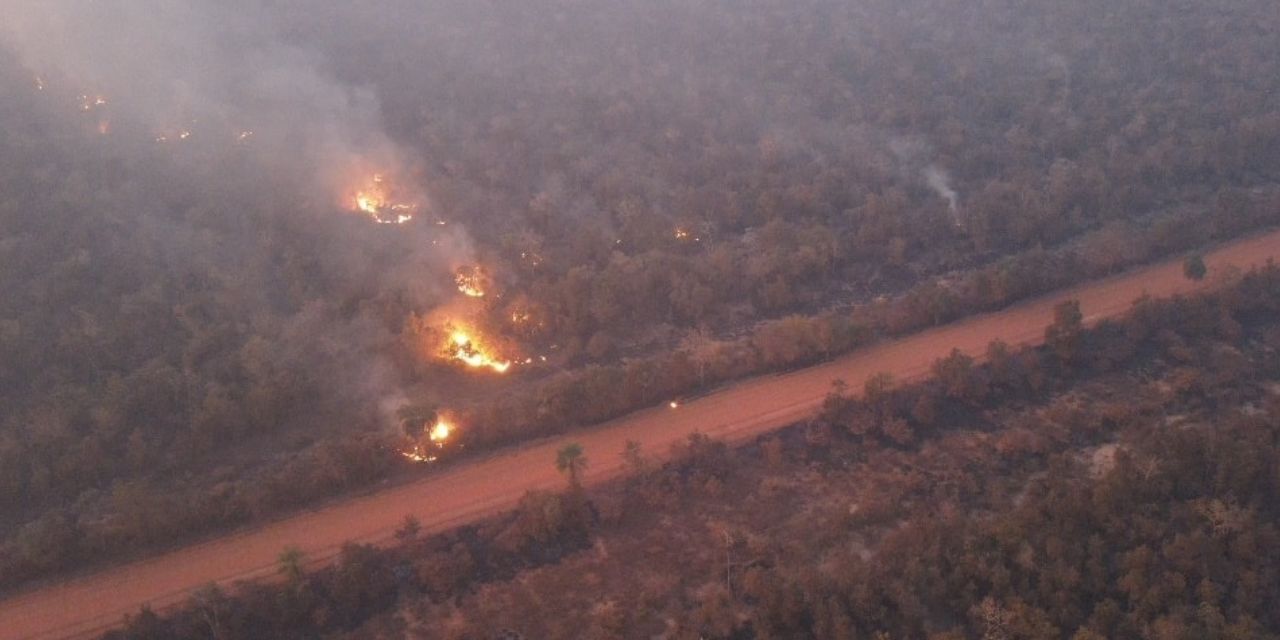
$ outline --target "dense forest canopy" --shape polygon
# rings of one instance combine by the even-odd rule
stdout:
[[[1213,4],[1156,0],[1053,2],[898,0],[433,1],[356,4],[302,2],[98,3],[22,0],[0,13],[0,408],[0,563],[14,580],[66,563],[52,530],[78,539],[82,556],[254,517],[376,478],[399,459],[378,438],[397,433],[397,409],[486,400],[564,370],[636,359],[711,336],[742,335],[760,321],[831,311],[1026,253],[1079,245],[1077,267],[1092,275],[1273,222],[1280,151],[1280,61],[1272,51],[1280,17],[1268,0]],[[533,362],[505,377],[467,373],[440,355],[449,320],[473,326],[507,359]],[[414,203],[413,221],[383,225],[353,209],[349,191],[383,173]],[[454,287],[457,273],[480,266],[488,295],[470,300]],[[996,280],[981,295],[988,306],[1036,289]],[[176,486],[209,498],[175,524]],[[773,367],[796,359],[764,353],[753,358]],[[936,322],[948,314],[924,307],[918,313]]]
[[[1186,638],[1271,639],[1280,625],[1273,597],[1280,585],[1276,492],[1280,476],[1280,362],[1273,356],[1280,345],[1280,269],[1273,267],[1244,276],[1216,294],[1140,303],[1129,317],[1082,329],[1075,301],[1062,303],[1044,347],[1019,350],[995,340],[984,364],[958,351],[935,361],[930,379],[894,388],[872,377],[857,398],[846,385],[834,385],[818,417],[735,449],[695,432],[664,457],[635,443],[618,453],[632,470],[626,480],[585,491],[571,480],[563,491],[530,491],[512,513],[430,536],[407,518],[390,549],[348,543],[332,567],[298,572],[282,557],[284,584],[202,589],[176,614],[138,613],[112,639],[314,637],[371,640],[377,638],[855,638],[1002,639]],[[616,452],[575,450],[598,461]]]

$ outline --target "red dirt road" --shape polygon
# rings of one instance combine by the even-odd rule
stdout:
[[[1206,255],[1210,278],[1197,283],[1185,279],[1179,259],[1059,292],[1009,308],[854,352],[832,362],[783,375],[753,378],[674,409],[663,407],[646,410],[566,436],[534,442],[494,454],[408,484],[347,500],[255,529],[15,596],[0,603],[0,640],[41,640],[88,637],[112,627],[145,603],[157,610],[183,602],[192,591],[211,582],[223,583],[275,575],[277,555],[287,546],[298,546],[312,562],[331,558],[345,541],[386,542],[408,513],[420,519],[426,532],[440,531],[508,509],[528,490],[561,487],[565,481],[553,466],[556,450],[570,440],[581,443],[591,463],[584,481],[597,484],[621,474],[623,467],[619,454],[628,440],[638,441],[649,455],[666,453],[670,445],[697,431],[729,442],[741,442],[813,415],[835,379],[844,379],[852,390],[860,390],[866,378],[883,371],[902,381],[926,375],[934,360],[955,348],[980,357],[991,340],[1000,339],[1012,345],[1039,343],[1057,302],[1079,299],[1087,323],[1123,314],[1141,296],[1165,297],[1210,287],[1227,264],[1246,269],[1280,257],[1280,231],[1227,244]]]

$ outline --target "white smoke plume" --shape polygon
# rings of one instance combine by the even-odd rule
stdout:
[[[949,176],[946,172],[935,165],[930,165],[923,170],[923,175],[928,186],[942,198],[948,202],[949,209],[954,216],[958,211],[958,195],[954,189],[950,186],[950,180]]]
[[[899,161],[899,169],[906,179],[914,180],[918,177],[923,179],[925,185],[947,203],[954,224],[959,227],[963,225],[959,208],[959,194],[951,185],[950,174],[933,160],[936,154],[928,143],[918,137],[910,136],[894,136],[888,142],[889,149]]]

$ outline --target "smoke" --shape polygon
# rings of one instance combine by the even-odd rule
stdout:
[[[0,43],[40,84],[41,105],[72,124],[90,108],[110,118],[110,136],[103,132],[97,148],[110,148],[128,176],[112,195],[100,186],[95,209],[129,227],[135,253],[164,264],[164,272],[217,281],[225,288],[224,300],[270,342],[274,358],[291,369],[330,379],[329,386],[362,396],[375,408],[380,397],[399,396],[398,333],[402,310],[426,311],[445,298],[453,267],[471,261],[471,242],[458,220],[442,228],[433,223],[443,217],[431,209],[420,160],[385,132],[379,97],[370,87],[338,79],[321,51],[290,39],[290,28],[268,3],[232,0],[6,0],[0,4]],[[352,211],[353,190],[376,174],[396,183],[397,197],[418,203],[416,223],[384,229]],[[82,94],[102,103],[84,108],[76,98]]]
[[[929,165],[923,171],[923,176],[928,186],[942,198],[948,202],[949,209],[953,215],[957,213],[958,209],[958,194],[950,187],[950,179],[947,173],[943,170],[934,165]]]
[[[333,189],[340,177],[365,165],[408,166],[404,152],[381,131],[378,98],[369,90],[342,84],[324,71],[319,53],[286,43],[273,15],[260,4],[236,0],[224,2],[172,2],[165,0],[8,0],[0,10],[0,43],[12,50],[26,67],[53,87],[79,94],[104,97],[112,115],[114,132],[148,142],[187,140],[213,154],[237,143],[251,143],[255,159],[278,176],[293,175]]]
[[[947,171],[939,166],[933,158],[936,154],[927,142],[917,137],[894,136],[889,142],[889,148],[899,162],[899,168],[906,179],[914,180],[922,178],[926,186],[946,202],[954,222],[958,226],[962,226],[964,222],[960,219],[959,204],[959,194],[952,188],[950,177]]]

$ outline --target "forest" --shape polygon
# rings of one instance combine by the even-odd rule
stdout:
[[[516,513],[440,535],[420,536],[411,519],[401,528],[399,545],[387,550],[348,544],[335,567],[304,572],[287,553],[281,555],[281,585],[250,585],[238,596],[210,586],[178,614],[162,616],[144,610],[107,639],[318,637],[352,640],[387,638],[1072,638],[1275,638],[1280,622],[1272,603],[1280,586],[1280,565],[1270,549],[1280,541],[1275,500],[1280,467],[1280,268],[1273,265],[1216,294],[1141,303],[1127,319],[1084,330],[1073,303],[1064,303],[1041,348],[1018,351],[993,341],[985,365],[957,353],[936,362],[929,380],[903,387],[874,377],[857,399],[837,383],[818,417],[736,450],[698,435],[677,447],[670,462],[654,465],[644,450],[577,452],[584,456],[624,456],[634,475],[604,488],[584,490],[569,473],[563,491],[528,493]]]
[[[387,1],[381,10],[295,1],[201,3],[147,33],[126,21],[119,34],[154,62],[141,77],[104,71],[88,36],[54,55],[43,40],[20,31],[66,8],[63,1],[12,9],[0,45],[0,419],[0,590],[247,525],[351,491],[425,472],[475,453],[567,430],[760,372],[782,370],[1280,223],[1280,59],[1272,52],[1280,17],[1267,0],[1215,4],[1159,0],[1060,1],[690,0]],[[937,574],[916,605],[897,592],[850,592],[851,584],[799,571],[759,565],[757,604],[745,611],[711,587],[704,596],[727,617],[755,616],[752,633],[782,637],[876,610],[876,632],[920,636],[908,608],[927,606],[940,633],[986,616],[1002,625],[1128,635],[1126,624],[1192,624],[1180,608],[1091,620],[1082,605],[1033,599],[1027,590],[1049,578],[1010,565]],[[1016,527],[1042,532],[1041,514],[1020,511],[1009,522],[928,521],[914,514],[883,544],[951,563],[959,547],[996,552]],[[379,164],[415,201],[413,219],[394,226],[335,200],[365,163]],[[893,451],[917,446],[919,416],[886,421],[891,408],[833,403],[830,424]],[[1208,486],[1128,498],[1192,530],[1197,499],[1242,509],[1259,496]],[[1208,576],[1205,601],[1225,625],[1271,624],[1257,605]],[[458,425],[437,466],[417,464],[402,454],[440,414]],[[1024,507],[1100,491],[1089,477],[1065,471],[1028,492]],[[845,576],[906,576],[907,564],[833,552]],[[167,36],[216,53],[243,51],[222,68],[184,67]],[[483,560],[494,577],[539,564],[514,551]],[[366,619],[367,602],[317,622],[325,630]],[[952,589],[970,583],[992,600],[975,614]],[[457,356],[492,358],[505,372],[470,367]],[[1220,474],[1219,459],[1168,461]],[[192,25],[235,23],[225,41]],[[1029,426],[1013,448],[1048,446]],[[1202,371],[1185,383],[1198,393],[1217,389]],[[1166,531],[1120,532],[1154,546]],[[381,604],[399,581],[358,596]],[[182,71],[185,91],[177,101],[166,73]],[[352,563],[392,562],[353,548]],[[781,440],[783,465],[804,450]],[[450,325],[473,332],[455,350]],[[1109,518],[1081,507],[1062,518]],[[1239,437],[1262,438],[1256,426],[1240,425]],[[1141,455],[1176,455],[1149,442]],[[1202,420],[1237,422],[1205,408]],[[1269,588],[1262,563],[1253,589]]]

